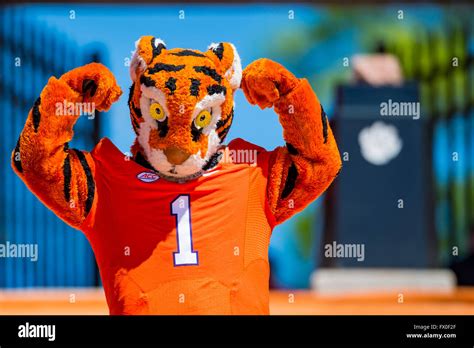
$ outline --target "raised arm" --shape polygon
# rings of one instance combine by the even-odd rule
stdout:
[[[95,194],[95,187],[94,176],[95,168],[93,160],[88,152],[68,148],[68,143],[73,137],[73,127],[80,115],[75,112],[86,106],[92,111],[96,110],[101,111],[109,109],[112,103],[117,100],[121,93],[113,75],[105,66],[97,63],[93,63],[71,70],[59,78],[51,77],[30,111],[25,125],[12,155],[12,165],[15,172],[41,201],[58,215],[63,220],[74,227],[78,227],[83,221],[91,209]]]
[[[283,136],[286,142],[286,146],[277,148],[273,151],[270,163],[267,192],[269,204],[277,223],[282,222],[297,212],[303,209],[325,191],[337,175],[341,167],[341,160],[337,146],[325,113],[310,85],[306,79],[298,79],[281,65],[268,59],[259,59],[248,66],[243,73],[242,88],[247,98],[251,104],[257,104],[263,109],[267,107],[274,107],[283,128]]]

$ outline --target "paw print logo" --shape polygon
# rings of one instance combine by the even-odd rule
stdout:
[[[369,126],[364,128],[360,131],[358,138],[362,156],[365,160],[374,165],[385,165],[393,159],[397,157],[401,150],[403,144],[402,140],[399,136],[397,128],[394,126],[378,121]]]

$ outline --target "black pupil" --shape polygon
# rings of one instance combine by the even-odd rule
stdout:
[[[155,110],[157,114],[160,114],[161,112],[160,108],[156,108]]]
[[[204,121],[206,117],[205,115],[202,115],[200,118],[201,121]]]

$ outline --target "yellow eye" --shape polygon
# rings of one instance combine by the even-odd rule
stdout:
[[[197,128],[204,128],[210,124],[212,117],[212,116],[209,111],[205,110],[202,110],[195,119],[194,122]]]
[[[152,118],[158,121],[164,121],[166,117],[163,107],[158,103],[152,103],[150,106],[150,114]]]

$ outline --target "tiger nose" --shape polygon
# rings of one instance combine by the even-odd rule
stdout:
[[[170,163],[174,165],[179,165],[181,164],[189,158],[190,154],[176,147],[171,147],[164,150],[164,153]]]

